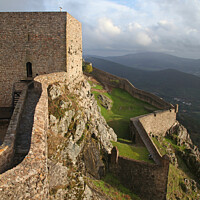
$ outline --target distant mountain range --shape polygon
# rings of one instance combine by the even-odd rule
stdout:
[[[174,69],[184,72],[200,76],[200,59],[191,59],[178,57],[166,54],[154,52],[144,52],[146,53],[127,54],[129,55],[119,56],[111,56],[107,57],[91,56],[94,57],[100,58],[102,59],[111,61],[116,63],[135,68],[140,69],[149,70],[153,70]]]
[[[158,71],[152,71],[142,70],[130,67],[99,58],[87,57],[86,61],[93,63],[93,66],[100,69],[118,76],[126,78],[131,82],[138,88],[151,92],[161,97],[174,104],[178,103],[180,106],[180,111],[179,116],[185,124],[188,124],[187,128],[188,128],[190,132],[193,132],[193,139],[195,138],[196,142],[195,143],[200,145],[200,131],[199,133],[200,127],[200,77],[173,69],[166,69]],[[188,123],[188,120],[190,120],[190,123]],[[185,120],[187,117],[187,122]]]

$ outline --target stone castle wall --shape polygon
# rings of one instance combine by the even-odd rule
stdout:
[[[169,109],[171,110],[156,111],[156,112],[141,116],[133,118],[130,119],[130,125],[131,137],[133,141],[133,142],[145,145],[152,157],[155,162],[159,165],[161,165],[163,157],[161,155],[159,151],[154,143],[151,138],[151,134],[155,136],[162,137],[160,136],[164,137],[165,136],[167,131],[175,124],[176,120],[176,114],[175,109]]]
[[[32,134],[30,150],[28,154],[21,163],[14,168],[5,172],[6,173],[1,174],[0,183],[0,187],[1,199],[48,199],[48,180],[47,176],[48,172],[47,165],[47,141],[48,117],[48,98],[47,89],[49,85],[59,81],[63,82],[67,82],[71,84],[81,80],[82,76],[78,77],[74,80],[69,80],[66,72],[60,72],[51,74],[38,76],[34,80],[34,86],[35,90],[41,93],[40,99],[35,108],[34,121],[32,130]]]
[[[93,72],[92,73],[96,79],[104,85],[110,86],[113,87],[117,87],[125,90],[129,93],[134,97],[146,102],[160,109],[167,109],[175,107],[159,97],[148,92],[135,88],[127,79],[121,78],[119,77],[103,71],[96,68],[93,68]]]
[[[67,13],[63,12],[0,12],[0,44],[1,48],[0,61],[0,107],[11,107],[12,97],[11,99],[13,83],[18,81],[27,79],[27,73],[26,66],[27,62],[32,63],[32,76],[34,77],[37,75],[53,73],[54,72],[69,71],[69,77],[73,78],[82,72],[82,39],[81,24],[75,19]]]
[[[166,134],[166,133],[172,126],[176,121],[176,114],[175,109],[171,109],[169,110],[159,111],[143,116],[140,117],[139,120],[141,124],[144,128],[148,134],[152,134],[155,136],[160,136],[164,137]]]
[[[153,160],[159,165],[161,165],[162,161],[162,157],[160,153],[155,145],[147,133],[145,129],[139,121],[139,119],[137,118],[132,118],[130,124],[131,129],[130,130],[133,142],[136,142],[134,143],[138,144],[137,141],[142,141],[142,143],[147,149],[149,153],[152,157]]]
[[[119,177],[120,181],[132,191],[136,194],[140,195],[141,199],[146,200],[154,199],[155,200],[165,200],[166,198],[167,186],[168,175],[169,165],[169,161],[163,159],[163,162],[161,166],[156,164],[147,163],[142,161],[138,161],[131,159],[125,158],[120,156],[118,157],[118,161],[115,165],[111,163],[110,167],[110,171]]]
[[[126,158],[119,156],[117,164],[115,163],[110,165],[109,169],[116,175],[118,176],[124,185],[125,185],[137,194],[140,194],[143,200],[149,199],[162,200],[166,199],[167,185],[168,180],[169,160],[167,156],[162,156],[148,134],[152,133],[155,135],[163,136],[170,127],[175,123],[176,119],[176,111],[173,105],[168,103],[162,99],[152,94],[138,89],[133,86],[127,79],[121,78],[98,69],[94,68],[92,73],[97,80],[107,87],[115,87],[120,88],[125,90],[129,93],[134,97],[146,102],[162,110],[163,111],[157,111],[153,113],[142,116],[137,117],[130,120],[131,134],[132,139],[137,143],[144,145],[148,150],[156,164],[151,164]]]
[[[82,33],[81,35],[82,31],[81,23],[74,18],[69,14],[67,12],[67,23],[66,42],[67,46],[66,48],[67,62],[67,69],[68,75],[70,79],[73,79],[82,74]]]
[[[159,136],[159,132],[163,137],[166,132],[175,122],[176,118],[176,114],[175,109],[170,110],[158,111],[155,117],[154,113],[142,116],[131,118],[130,122],[130,126],[131,134],[133,141],[137,144],[141,144],[145,146],[152,157],[155,163],[153,164],[141,161],[137,161],[132,159],[125,158],[120,156],[117,158],[112,158],[113,155],[111,155],[111,163],[108,169],[117,176],[124,185],[137,194],[143,199],[146,200],[152,199],[159,200],[165,200],[166,198],[168,178],[169,164],[169,159],[166,155],[162,156],[156,146],[151,139],[147,131],[151,131],[156,130],[156,126],[159,131],[154,133],[157,133]],[[112,160],[118,161],[112,164]],[[152,116],[155,118],[152,121]]]
[[[4,138],[6,134],[10,120],[5,119],[7,120],[2,119],[4,120],[1,119],[0,122],[0,144],[1,146],[4,140]]]
[[[14,154],[14,148],[16,135],[19,124],[19,122],[21,118],[22,113],[26,98],[27,94],[27,88],[25,88],[22,93],[19,99],[14,111],[8,127],[3,143],[0,147],[0,173],[4,172],[7,168],[9,168],[12,163],[12,161]]]

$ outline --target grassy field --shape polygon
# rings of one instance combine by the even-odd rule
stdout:
[[[137,195],[133,194],[130,190],[123,186],[117,178],[113,174],[109,173],[107,173],[103,180],[92,180],[93,184],[96,189],[101,191],[101,193],[104,193],[109,199],[116,200],[132,200],[132,199],[136,200],[140,200],[140,199]]]
[[[133,145],[131,141],[127,141],[127,140],[125,141],[119,140],[119,142],[112,142],[113,146],[116,146],[119,151],[120,156],[126,157],[129,158],[136,160],[139,160],[147,162],[154,163],[153,160],[149,160],[149,153],[147,149],[145,148],[147,147],[141,146],[137,146]]]
[[[156,108],[147,103],[132,97],[129,93],[124,90],[118,88],[114,88],[111,92],[112,93],[101,92],[101,89],[93,91],[93,93],[101,109],[101,112],[104,117],[109,125],[109,126],[113,128],[119,138],[128,139],[130,139],[130,136],[129,131],[130,133],[129,126],[130,118],[149,113],[155,110],[156,110]],[[112,109],[111,110],[107,110],[102,106],[101,106],[97,97],[100,93],[105,95],[111,99],[113,103],[112,105]],[[99,88],[101,87],[97,85],[93,88]]]
[[[132,97],[129,93],[119,88],[115,88],[109,93],[106,92],[101,85],[98,84],[91,81],[89,81],[92,87],[92,93],[94,94],[99,106],[100,106],[102,114],[106,120],[109,126],[113,128],[118,137],[118,142],[111,143],[118,148],[120,155],[131,159],[140,160],[148,162],[154,162],[150,160],[148,158],[149,153],[145,147],[141,146],[134,146],[130,138],[130,130],[129,128],[130,118],[149,113],[157,109],[156,108],[144,102]],[[100,93],[108,97],[112,100],[112,106],[111,110],[108,110],[101,105],[98,98],[97,98]]]

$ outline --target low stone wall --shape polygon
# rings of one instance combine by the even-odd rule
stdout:
[[[170,104],[159,97],[150,93],[136,88],[126,79],[118,77],[109,73],[103,71],[96,68],[93,68],[93,70],[92,75],[100,82],[104,85],[107,86],[120,88],[125,90],[131,94],[132,96],[148,103],[160,109],[168,109],[173,108],[175,107],[171,104]]]
[[[47,165],[47,140],[48,118],[48,98],[47,89],[49,85],[59,81],[67,81],[67,72],[52,73],[54,74],[43,75],[39,76],[34,79],[34,86],[35,90],[42,94],[36,106],[34,116],[34,121],[32,131],[31,146],[28,154],[21,163],[14,168],[3,173],[0,177],[0,189],[1,199],[21,199],[25,200],[34,199],[48,199],[48,191],[49,193],[48,184],[48,180],[47,176],[48,172]],[[80,81],[82,77],[76,77],[78,78],[72,82]],[[13,146],[9,148],[12,152]]]
[[[137,118],[135,119],[131,119],[131,133],[133,136],[134,134],[136,138],[140,138],[140,139],[149,152],[152,157],[152,158],[158,165],[162,165],[162,157],[157,148],[154,144],[149,136],[142,125],[140,123],[138,119]],[[134,126],[134,130],[133,128]]]
[[[142,161],[138,161],[126,158],[120,156],[118,157],[118,161],[115,165],[115,163],[111,163],[109,167],[109,170],[118,177],[123,184],[136,194],[140,195],[141,199],[146,200],[165,200],[166,198],[167,187],[168,175],[169,165],[169,161],[165,159],[163,159],[163,164],[160,166],[155,164],[147,163]]]
[[[156,136],[162,136],[164,137],[166,133],[172,126],[176,121],[176,114],[175,109],[169,109],[171,110],[156,111],[156,112],[130,119],[130,123],[131,137],[133,141],[133,142],[145,145],[155,162],[159,165],[161,165],[162,161],[162,157],[157,148],[151,139],[150,134],[152,134]]]
[[[152,134],[156,136],[162,136],[164,137],[166,133],[172,126],[176,121],[176,114],[175,109],[169,109],[171,110],[157,111],[156,112],[143,116],[142,115],[139,119],[140,122],[148,134]]]
[[[19,121],[20,121],[23,109],[27,94],[27,87],[25,87],[15,108],[11,119],[5,136],[3,143],[0,147],[0,173],[4,172],[7,168],[9,168],[12,162],[13,157],[14,153],[14,147],[17,130],[19,125]]]

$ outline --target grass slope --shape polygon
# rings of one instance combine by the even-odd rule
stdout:
[[[173,152],[175,152],[178,163],[178,167],[171,164],[170,163],[169,170],[168,180],[167,193],[167,199],[172,199],[191,200],[195,200],[200,198],[200,192],[198,188],[197,191],[194,191],[192,187],[188,187],[187,191],[186,192],[184,180],[186,179],[189,180],[195,179],[195,177],[188,168],[184,161],[181,158],[178,154],[178,151],[184,151],[185,147],[184,144],[180,146],[176,145],[175,141],[169,138],[165,137],[163,139],[158,141],[156,138],[152,138],[155,144],[161,153],[163,155],[167,153],[167,149],[169,146],[171,150],[172,149]]]
[[[156,110],[156,108],[144,102],[132,97],[129,93],[121,89],[117,88],[112,89],[111,93],[106,92],[100,84],[96,82],[89,81],[92,87],[92,93],[94,94],[99,106],[100,106],[102,115],[103,115],[109,125],[109,126],[113,128],[118,137],[118,142],[113,142],[112,144],[117,147],[121,156],[137,160],[141,160],[147,162],[154,162],[148,159],[149,153],[145,147],[141,146],[137,146],[133,145],[132,141],[130,141],[130,130],[129,128],[130,118],[149,113],[148,112]],[[98,98],[98,94],[102,94],[108,97],[112,100],[112,106],[111,110],[108,110],[101,105]]]
[[[140,200],[140,199],[137,195],[133,194],[130,190],[123,186],[117,178],[113,174],[109,173],[107,173],[103,180],[92,180],[93,184],[93,187],[95,187],[95,189],[100,190],[102,194],[103,192],[109,199],[116,200],[129,200],[133,199],[136,200]]]
[[[100,108],[101,108],[101,112],[104,117],[109,125],[113,128],[119,138],[128,139],[130,139],[129,132],[130,132],[129,127],[129,122],[131,117],[134,117],[145,114],[150,113],[150,109],[152,111],[156,110],[156,108],[147,103],[144,102],[132,97],[129,93],[123,90],[118,88],[114,88],[110,94],[103,92],[103,94],[109,97],[113,102],[112,109],[107,111],[104,107],[99,104]],[[102,93],[100,89],[99,91],[93,91],[93,95],[94,94],[97,101],[98,102],[99,102],[98,97],[97,99],[98,94]]]
[[[130,141],[125,143],[120,141],[119,139],[120,142],[112,142],[113,146],[116,146],[119,151],[120,156],[126,157],[129,158],[136,160],[144,161],[147,162],[154,163],[151,159],[150,161],[148,157],[149,153],[147,149],[145,148],[147,147],[141,146],[137,146],[133,145]]]

